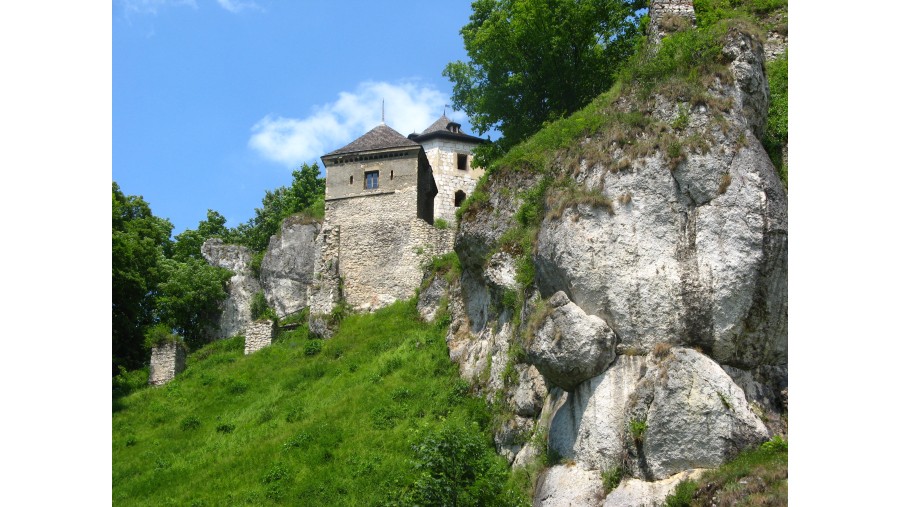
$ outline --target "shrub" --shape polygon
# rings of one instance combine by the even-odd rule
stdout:
[[[694,481],[688,480],[678,484],[672,494],[666,497],[665,502],[665,507],[690,507],[694,494],[698,488],[698,484]]]
[[[632,436],[636,444],[642,444],[644,439],[644,434],[647,428],[646,420],[636,419],[632,419],[629,423],[629,428]]]
[[[604,491],[608,493],[617,487],[620,483],[623,477],[623,469],[617,466],[617,467],[605,471],[600,474],[603,482]]]
[[[187,431],[194,430],[200,427],[201,423],[200,419],[195,416],[189,416],[182,419],[179,426],[182,431]]]
[[[506,464],[504,460],[495,454],[493,447],[485,436],[477,429],[477,425],[449,424],[442,429],[428,433],[413,445],[415,469],[419,471],[419,476],[404,500],[405,505],[506,505],[522,503],[519,492],[504,489]]]
[[[253,254],[250,261],[249,266],[255,278],[260,278],[261,268],[261,264],[265,255],[266,251],[261,251]]]
[[[229,434],[233,432],[235,428],[235,424],[226,423],[222,423],[217,425],[216,430],[217,432],[222,433]]]
[[[274,311],[269,307],[262,290],[253,294],[250,307],[251,319],[255,320],[262,319],[269,319],[275,321],[277,320]]]
[[[148,349],[161,345],[174,342],[179,338],[176,334],[172,332],[171,328],[165,324],[160,323],[153,326],[148,329],[145,334],[145,347]]]
[[[318,354],[322,350],[323,344],[323,340],[319,339],[309,339],[304,345],[304,352],[306,356],[313,356]]]
[[[782,452],[786,453],[788,450],[788,445],[786,441],[781,438],[783,437],[776,435],[769,441],[762,444],[760,448],[766,452],[773,453]]]
[[[434,226],[436,229],[443,230],[448,229],[449,225],[447,221],[446,220],[441,218],[438,218],[434,220]]]

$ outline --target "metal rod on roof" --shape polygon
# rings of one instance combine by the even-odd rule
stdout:
[[[385,110],[384,103],[384,99],[383,97],[382,104],[382,124],[385,124]]]

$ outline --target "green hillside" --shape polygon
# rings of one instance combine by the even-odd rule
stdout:
[[[449,361],[442,327],[420,323],[412,302],[401,302],[373,314],[347,316],[334,338],[324,341],[309,338],[305,327],[280,335],[271,346],[249,356],[243,356],[243,339],[239,337],[211,344],[189,355],[187,369],[164,387],[142,389],[113,400],[113,503],[120,505],[397,505],[455,500],[460,505],[521,505],[523,493],[512,485],[505,461],[494,454],[490,439],[491,416],[482,400],[469,396],[469,386],[459,378],[456,366]]]

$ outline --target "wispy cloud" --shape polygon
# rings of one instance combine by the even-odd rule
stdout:
[[[217,0],[217,3],[223,8],[233,13],[237,13],[243,10],[248,9],[258,10],[262,9],[255,2],[247,0]]]
[[[116,0],[126,14],[156,14],[162,8],[173,6],[188,6],[197,9],[197,5],[196,0]]]
[[[197,0],[113,0],[118,3],[126,14],[157,14],[162,8],[187,6],[197,9],[198,7]],[[220,7],[232,13],[238,13],[244,10],[263,10],[258,4],[251,0],[215,0]]]
[[[341,147],[380,123],[382,98],[385,104],[385,122],[400,133],[406,135],[415,131],[421,132],[440,116],[444,105],[450,102],[448,96],[432,87],[414,82],[387,83],[367,81],[359,84],[354,92],[341,92],[336,101],[316,108],[312,114],[302,119],[268,115],[252,126],[249,146],[265,158],[292,167],[315,159],[328,152]]]

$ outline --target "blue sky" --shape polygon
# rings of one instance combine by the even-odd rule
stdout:
[[[144,195],[155,215],[171,219],[176,233],[196,226],[210,208],[223,214],[231,227],[252,217],[266,190],[291,183],[291,170],[349,142],[380,122],[382,97],[385,101],[387,123],[404,134],[424,129],[443,112],[444,104],[449,104],[452,85],[440,74],[447,62],[466,58],[459,30],[469,19],[470,1],[398,1],[160,0],[113,0],[112,11],[112,176],[126,194]],[[463,112],[447,112],[471,133]]]

